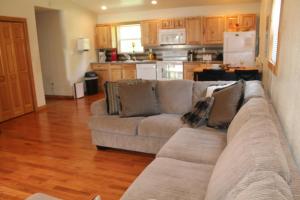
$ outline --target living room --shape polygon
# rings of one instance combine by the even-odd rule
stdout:
[[[300,2],[296,0],[234,0],[230,1],[180,0],[127,1],[67,0],[2,0],[0,4],[0,183],[0,199],[125,199],[300,199],[300,144],[298,114],[300,110],[298,84],[299,79],[300,31],[296,21],[299,17]]]

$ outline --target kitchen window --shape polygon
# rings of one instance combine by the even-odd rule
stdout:
[[[279,32],[280,24],[281,12],[282,0],[273,0],[272,12],[271,19],[270,31],[269,46],[269,54],[268,52],[269,64],[270,67],[275,73],[276,71],[275,67],[276,68],[278,63],[279,43]]]
[[[145,50],[144,49],[141,43],[141,28],[140,24],[132,24],[128,25],[122,25],[118,26],[118,49],[119,53],[131,53],[142,52]]]

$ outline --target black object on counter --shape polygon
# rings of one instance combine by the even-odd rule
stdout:
[[[85,75],[84,79],[85,79],[86,90],[86,94],[88,95],[92,95],[97,94],[99,90],[98,83],[98,75],[94,72],[86,72]]]
[[[261,80],[261,72],[260,74],[258,70],[235,70],[235,72],[228,72],[224,70],[208,70],[204,69],[203,72],[195,72],[194,75],[194,80],[197,81],[216,81],[220,80],[225,81],[234,81],[242,79],[246,81],[253,80]]]

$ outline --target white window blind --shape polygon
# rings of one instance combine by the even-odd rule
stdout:
[[[271,21],[270,31],[269,52],[269,61],[274,65],[276,65],[277,61],[278,53],[279,33],[280,19],[281,12],[281,8],[282,0],[273,0],[272,12]]]
[[[128,25],[122,25],[118,26],[118,40],[119,46],[118,44],[119,49],[118,49],[120,53],[128,53],[139,52],[143,52],[144,50],[141,43],[141,28],[140,24],[132,24]]]

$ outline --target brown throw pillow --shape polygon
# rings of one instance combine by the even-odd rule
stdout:
[[[202,126],[207,124],[207,120],[212,106],[214,101],[214,97],[207,97],[199,100],[194,107],[192,111],[185,114],[181,118],[183,122],[189,125],[194,128]]]
[[[235,115],[239,109],[242,103],[244,95],[244,81],[238,81],[237,83],[233,85],[216,92],[213,93],[214,101],[208,120],[208,126],[218,128],[227,128],[233,119]]]
[[[119,88],[120,106],[120,117],[146,116],[155,115],[155,114],[159,114],[159,109],[155,91],[153,87],[151,82],[144,82],[133,85],[123,84],[120,84]]]

